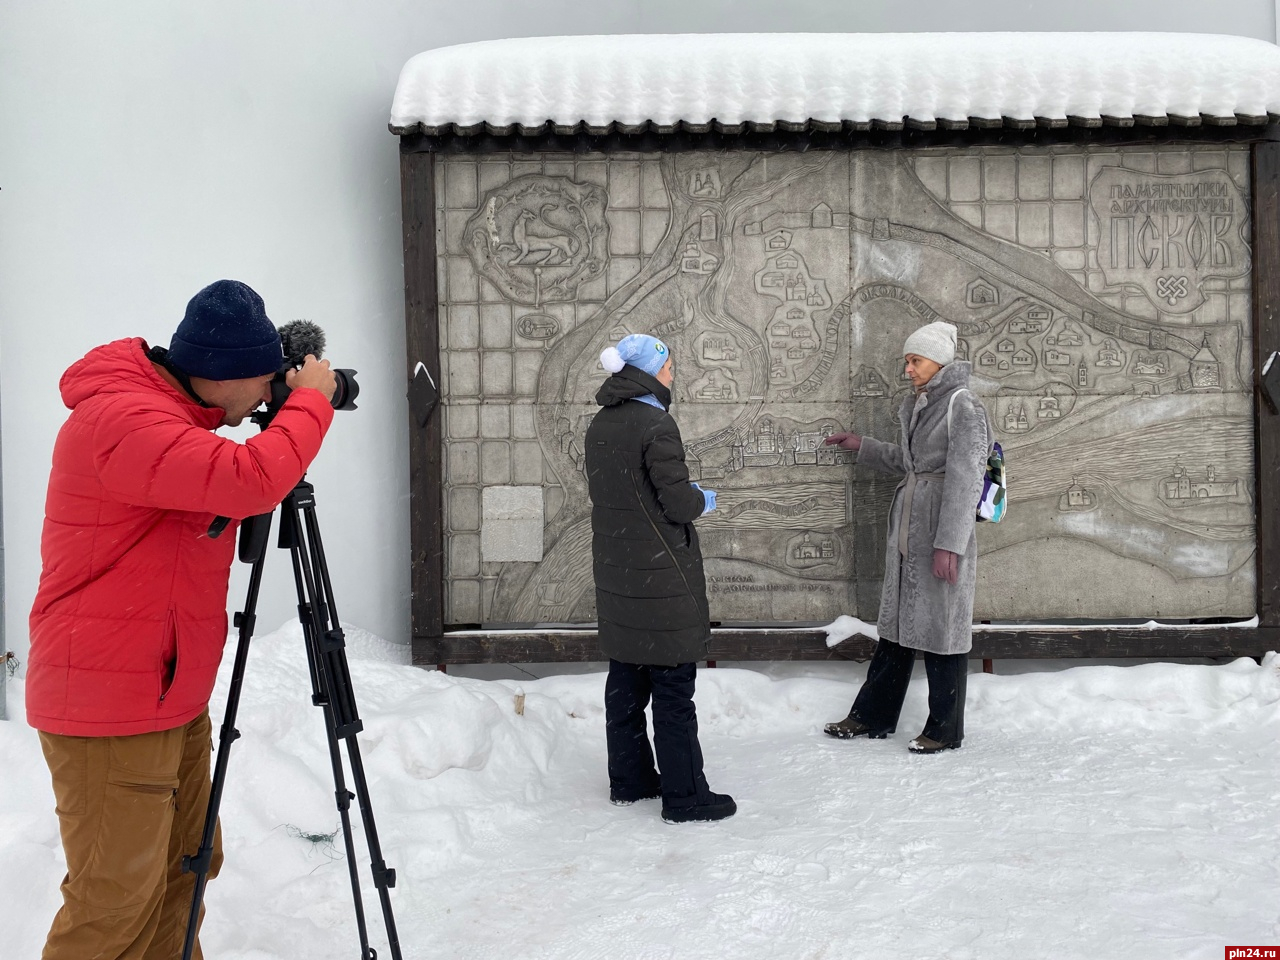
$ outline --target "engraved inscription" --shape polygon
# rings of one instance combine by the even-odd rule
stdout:
[[[1173,313],[1185,313],[1203,304],[1202,285],[1206,279],[1240,277],[1249,269],[1246,241],[1241,232],[1248,210],[1237,188],[1224,171],[1211,170],[1193,174],[1158,176],[1108,166],[1095,178],[1090,191],[1090,204],[1099,225],[1098,261],[1109,285],[1133,284],[1141,288],[1154,303]]]

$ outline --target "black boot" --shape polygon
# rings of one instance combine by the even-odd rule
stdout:
[[[711,793],[703,770],[703,757],[699,741],[695,706],[693,698],[697,665],[688,663],[669,668],[649,667],[653,683],[654,745],[660,777],[662,797],[662,820],[671,823],[720,820],[733,815],[737,807],[730,796]]]
[[[731,796],[708,792],[702,797],[694,798],[694,802],[684,805],[675,806],[664,804],[661,816],[664,822],[675,823],[718,821],[733,816],[736,812],[736,804]]]
[[[659,787],[655,786],[647,790],[627,790],[614,787],[610,788],[610,803],[619,806],[627,806],[639,801],[659,798],[661,794]]]
[[[851,711],[847,717],[840,721],[826,724],[823,731],[828,735],[840,739],[850,739],[865,736],[869,739],[883,739],[895,732],[895,728],[877,729],[870,726],[857,719]]]
[[[961,741],[940,741],[930,738],[923,733],[908,743],[908,750],[913,753],[922,754],[932,754],[951,749],[957,749],[961,747]]]

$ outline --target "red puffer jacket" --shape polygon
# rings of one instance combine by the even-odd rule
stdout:
[[[294,391],[266,430],[242,444],[212,434],[224,412],[199,406],[162,379],[145,355],[146,344],[136,337],[98,347],[66,371],[59,386],[71,414],[55,441],[42,538],[43,569],[31,617],[26,702],[29,724],[48,733],[78,736],[129,735],[175,728],[198,716],[208,704],[227,634],[226,598],[236,539],[234,523],[216,540],[206,534],[217,514],[238,519],[271,511],[291,491],[317,453],[334,412],[322,393],[308,388]]]

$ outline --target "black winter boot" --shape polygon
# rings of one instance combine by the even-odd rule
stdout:
[[[662,795],[658,786],[648,790],[629,791],[611,787],[610,792],[610,803],[619,806],[626,806],[631,805],[638,801],[657,799]]]
[[[878,729],[872,727],[855,718],[852,711],[846,718],[840,721],[826,724],[823,731],[828,735],[840,739],[850,739],[865,736],[869,739],[883,739],[895,732],[896,728]]]
[[[736,812],[736,804],[731,796],[713,793],[708,793],[702,797],[696,798],[689,804],[676,806],[664,804],[661,815],[664,822],[675,823],[718,821],[733,816]]]
[[[932,754],[951,749],[957,749],[961,747],[961,741],[952,741],[948,742],[938,741],[926,736],[923,733],[908,743],[908,750],[913,753],[922,754]]]

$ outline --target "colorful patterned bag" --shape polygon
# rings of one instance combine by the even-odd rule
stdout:
[[[976,509],[975,518],[977,522],[1000,522],[1005,515],[1007,502],[1007,481],[1004,456],[1001,445],[994,439],[987,459],[981,494]],[[948,434],[950,434],[952,408],[957,395],[967,390],[954,390],[949,401],[947,415]],[[987,421],[989,435],[995,438],[988,416]]]

